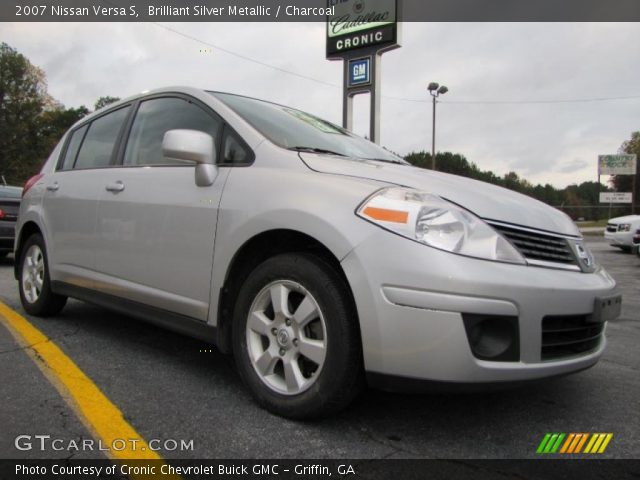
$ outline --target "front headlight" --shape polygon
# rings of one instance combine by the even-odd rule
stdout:
[[[618,231],[623,232],[629,232],[632,225],[623,223],[618,225]]]
[[[525,259],[513,246],[480,218],[450,202],[431,194],[410,188],[392,187],[381,190],[366,200],[357,210],[357,215],[381,227],[410,239],[438,249],[462,255],[497,261],[521,264],[526,264]]]

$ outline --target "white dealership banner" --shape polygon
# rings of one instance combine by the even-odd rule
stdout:
[[[632,192],[601,192],[599,195],[599,199],[600,203],[632,203]]]

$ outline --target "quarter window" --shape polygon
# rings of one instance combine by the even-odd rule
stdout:
[[[125,107],[98,118],[91,123],[78,153],[74,168],[77,169],[105,167],[110,165],[114,146],[118,137],[119,133],[126,118],[130,107]]]
[[[209,134],[216,140],[221,127],[221,121],[217,119],[198,106],[181,98],[158,98],[145,101],[141,103],[134,121],[125,152],[124,165],[184,165],[184,163],[174,160],[164,159],[162,151],[162,141],[165,133],[170,130],[177,129],[188,129],[200,131]]]
[[[79,150],[89,125],[84,125],[84,126],[74,131],[71,136],[65,155],[62,165],[59,169],[66,170],[72,169],[76,159]]]
[[[250,161],[249,154],[246,148],[242,144],[236,136],[227,129],[226,130],[223,143],[223,150],[222,154],[223,158],[221,163],[228,164],[245,164]]]

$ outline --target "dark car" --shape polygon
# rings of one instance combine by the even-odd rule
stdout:
[[[638,254],[636,255],[640,256],[640,229],[637,229],[634,234],[632,238],[632,252]]]
[[[21,202],[22,188],[18,187],[0,185],[0,258],[4,258],[5,256],[13,251],[15,232],[15,227]]]

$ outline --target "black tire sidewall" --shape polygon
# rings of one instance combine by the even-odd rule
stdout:
[[[356,315],[345,283],[330,265],[319,258],[308,254],[282,254],[271,258],[256,267],[240,290],[233,315],[233,349],[239,371],[243,379],[260,404],[269,410],[283,416],[302,419],[318,417],[343,408],[356,396],[362,385],[362,359],[360,338]],[[272,390],[263,382],[255,371],[249,358],[246,340],[246,324],[251,305],[258,294],[266,285],[279,280],[289,280],[299,283],[315,298],[324,317],[327,335],[327,353],[321,372],[311,387],[298,395],[283,395]]]
[[[51,285],[49,273],[49,265],[47,252],[42,234],[32,234],[26,241],[22,248],[19,263],[19,270],[18,274],[19,290],[22,305],[26,312],[32,315],[41,316],[47,316],[55,314],[59,312],[66,302],[66,298],[55,294],[51,290]],[[23,291],[22,278],[25,257],[29,249],[32,245],[37,245],[42,252],[44,265],[43,286],[39,297],[37,301],[33,303],[28,302]]]

